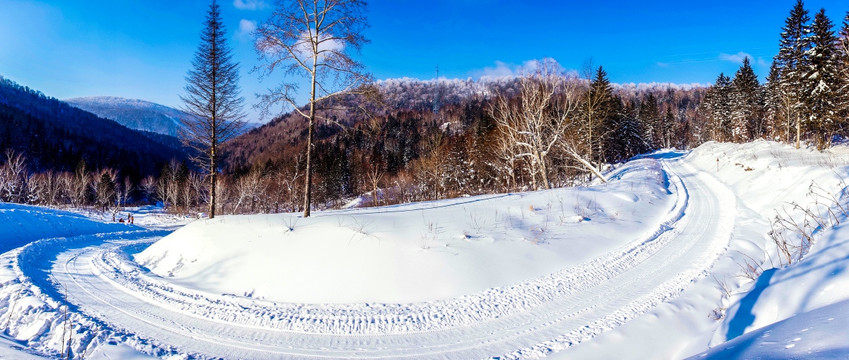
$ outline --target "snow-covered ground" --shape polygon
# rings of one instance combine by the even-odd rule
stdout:
[[[849,232],[839,207],[809,192],[840,195],[845,206],[849,151],[844,146],[823,154],[764,141],[741,145],[709,143],[689,153],[667,151],[645,156],[610,171],[611,183],[582,188],[484,196],[386,207],[319,212],[307,220],[293,214],[218,217],[179,227],[180,219],[166,219],[147,209],[132,209],[140,227],[92,221],[98,216],[0,203],[0,224],[14,235],[0,256],[0,357],[21,351],[56,357],[70,348],[76,358],[176,357],[217,358],[536,358],[546,356],[569,358],[645,358],[799,356],[810,351],[818,356],[846,357],[849,350],[837,340],[849,337],[838,325],[848,320],[849,280],[844,270],[849,264]],[[829,217],[812,227],[813,245],[803,260],[784,269],[760,271],[784,264],[768,233],[776,208],[799,220],[801,208]]]

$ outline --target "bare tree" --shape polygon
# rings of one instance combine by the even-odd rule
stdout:
[[[184,104],[184,110],[193,116],[183,119],[184,129],[182,136],[184,143],[198,151],[193,161],[209,175],[209,218],[214,218],[216,206],[216,180],[218,169],[218,145],[236,135],[241,127],[244,116],[242,109],[244,99],[239,96],[239,82],[238,65],[232,61],[231,51],[226,41],[226,32],[220,13],[218,4],[213,0],[208,11],[204,29],[201,34],[201,43],[192,62],[193,67],[186,76],[186,95],[181,97]]]
[[[535,73],[521,78],[518,99],[504,95],[498,96],[490,107],[490,112],[497,124],[500,135],[506,139],[505,145],[513,145],[512,156],[517,159],[525,159],[529,165],[531,178],[535,189],[540,187],[536,179],[540,179],[545,190],[551,188],[550,170],[551,156],[554,152],[561,151],[598,177],[603,181],[607,180],[577,149],[578,144],[576,139],[567,137],[568,134],[574,134],[581,124],[575,120],[578,115],[579,99],[579,80],[560,74],[558,65],[549,59],[545,59]]]
[[[304,217],[308,217],[310,213],[312,182],[312,157],[314,128],[317,117],[317,107],[322,102],[341,95],[363,92],[371,77],[362,70],[362,65],[351,57],[351,52],[358,52],[367,41],[362,34],[366,24],[365,12],[366,2],[362,0],[278,0],[270,18],[257,29],[256,49],[264,63],[259,69],[266,77],[280,67],[288,77],[310,77],[309,111],[305,112],[297,105],[296,98],[298,86],[293,82],[287,82],[261,96],[265,114],[278,103],[291,107],[299,114],[308,120],[304,201]]]
[[[81,160],[74,173],[69,179],[68,186],[68,196],[70,197],[72,206],[76,207],[86,205],[88,200],[89,188],[92,180],[91,175],[87,169],[85,161]]]
[[[24,198],[28,176],[27,171],[26,158],[22,153],[17,153],[11,149],[7,149],[5,153],[6,157],[6,162],[0,168],[0,200],[12,202],[21,202]]]
[[[116,186],[118,177],[116,169],[106,168],[91,177],[91,188],[95,196],[96,204],[101,210],[107,210],[114,205],[119,194]]]
[[[156,196],[157,182],[154,177],[149,175],[141,180],[140,185],[139,185],[141,189],[144,193],[147,201],[150,201],[153,196]]]

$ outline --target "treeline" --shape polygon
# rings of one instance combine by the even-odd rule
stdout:
[[[793,8],[782,29],[779,52],[773,60],[766,83],[760,84],[747,58],[732,79],[721,73],[708,92],[701,110],[705,123],[697,131],[697,136],[704,140],[744,142],[760,139],[793,142],[799,147],[803,141],[813,143],[819,150],[829,147],[835,139],[845,138],[849,133],[849,12],[838,34],[823,8],[814,17],[812,23],[803,2],[799,0]]]
[[[596,68],[591,74],[583,77],[552,70],[550,75],[561,80],[562,86],[554,90],[551,105],[569,100],[571,108],[560,114],[565,117],[560,131],[563,136],[546,152],[544,173],[536,169],[541,161],[506,143],[508,122],[499,122],[494,111],[497,102],[503,100],[510,106],[519,106],[530,95],[522,92],[525,82],[541,80],[535,74],[495,82],[398,80],[382,82],[379,87],[383,101],[379,104],[348,103],[340,113],[338,105],[321,113],[328,120],[317,128],[318,142],[314,150],[315,183],[313,196],[320,207],[339,207],[361,196],[359,205],[378,205],[447,198],[467,195],[535,189],[539,188],[583,184],[592,178],[592,172],[581,160],[599,169],[644,152],[663,147],[686,148],[692,144],[691,123],[698,121],[697,109],[706,89],[663,85],[650,88],[620,87],[611,85],[603,68]],[[228,172],[232,173],[233,189],[242,194],[239,209],[299,211],[303,188],[304,154],[302,119],[289,114],[226,144],[225,154]],[[562,110],[545,104],[542,110],[548,116]],[[417,95],[409,100],[402,100],[407,92]],[[335,126],[333,122],[353,124],[345,127]],[[364,114],[351,109],[368,108]],[[574,154],[563,151],[567,144]]]

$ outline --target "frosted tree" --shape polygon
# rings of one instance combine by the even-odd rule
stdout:
[[[201,42],[194,56],[191,69],[186,76],[186,95],[181,97],[184,104],[184,110],[193,116],[183,119],[185,130],[181,135],[185,144],[196,150],[193,161],[208,174],[209,184],[208,218],[214,218],[216,212],[217,198],[218,149],[221,143],[235,136],[242,126],[243,113],[242,109],[244,100],[239,95],[239,82],[238,65],[232,61],[231,51],[226,40],[227,36],[217,2],[213,0],[208,11],[204,29],[201,34]]]
[[[736,142],[745,142],[763,136],[763,118],[761,112],[762,106],[761,102],[760,85],[747,56],[731,83],[731,91],[730,95],[731,107],[731,132],[732,140]]]
[[[257,28],[256,49],[264,63],[259,69],[266,77],[281,68],[289,80],[261,97],[265,113],[278,104],[288,105],[307,120],[307,140],[304,203],[304,217],[310,216],[312,189],[314,133],[318,107],[328,100],[344,95],[365,92],[372,78],[365,72],[361,64],[352,58],[353,53],[357,53],[367,41],[362,33],[367,26],[365,15],[366,2],[362,0],[278,0],[271,17]],[[297,77],[309,79],[309,110],[302,110],[296,99],[298,87],[295,81]]]
[[[27,171],[26,157],[22,154],[18,153],[11,149],[7,149],[5,153],[6,161],[0,168],[0,200],[11,202],[22,202],[25,194],[28,176]]]
[[[595,160],[596,164],[602,164],[604,143],[603,138],[609,127],[605,124],[608,120],[611,110],[612,93],[613,91],[611,85],[603,68],[600,65],[594,72],[591,68],[587,70],[587,77],[590,82],[583,99],[581,108],[583,115],[583,121],[582,132],[585,138],[588,153],[587,158],[591,161]]]
[[[731,140],[731,113],[732,109],[731,104],[731,96],[732,84],[730,78],[721,73],[718,77],[714,85],[709,88],[705,101],[708,109],[708,122],[707,126],[713,141],[727,141]]]
[[[641,102],[639,110],[639,120],[641,121],[643,132],[644,132],[643,137],[650,150],[656,149],[661,146],[660,141],[657,136],[658,129],[660,126],[660,109],[659,111],[657,100],[653,93],[649,92],[645,99]]]
[[[780,83],[779,70],[774,61],[770,68],[769,74],[762,90],[764,102],[764,130],[765,134],[769,139],[778,140],[789,140],[789,133],[787,114],[782,111],[788,107],[783,105],[787,98],[780,87]]]
[[[837,58],[835,46],[838,40],[833,31],[833,24],[825,14],[825,10],[821,9],[816,15],[812,26],[811,47],[808,51],[809,60],[805,77],[806,89],[808,93],[805,104],[808,109],[807,128],[815,138],[818,149],[822,149],[829,146],[831,136],[838,121],[837,115],[838,111],[838,93],[840,89]]]
[[[518,97],[514,98],[503,93],[494,99],[489,112],[496,122],[500,135],[505,139],[503,143],[516,159],[523,159],[529,164],[531,177],[535,188],[539,188],[540,182],[545,189],[551,189],[551,157],[555,152],[560,152],[579,163],[585,169],[603,181],[607,180],[587,157],[579,152],[578,147],[580,140],[574,137],[570,138],[566,135],[573,134],[579,129],[580,125],[576,120],[579,115],[578,109],[580,104],[579,80],[562,76],[557,65],[550,59],[546,59],[535,73],[521,77]]]
[[[841,135],[845,136],[849,136],[849,12],[846,13],[840,33],[837,50],[838,79],[840,85],[840,89],[837,93],[838,118],[843,120],[837,126]]]
[[[803,0],[798,0],[793,8],[782,29],[779,52],[775,59],[780,75],[780,85],[782,93],[788,97],[788,101],[783,105],[787,107],[783,112],[791,114],[786,118],[789,123],[788,127],[795,126],[796,134],[796,147],[799,148],[802,134],[801,122],[803,118],[805,95],[804,80],[808,62],[808,51],[810,47],[810,41],[809,37],[810,31],[808,11],[804,7]]]

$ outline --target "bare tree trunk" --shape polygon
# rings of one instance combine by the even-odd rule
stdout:
[[[210,189],[209,212],[209,218],[211,219],[215,217],[216,199],[216,188],[217,178],[216,165],[216,156],[215,149],[214,145],[211,149],[210,164]]]
[[[801,122],[799,118],[798,114],[796,114],[796,149],[800,149],[801,125]]]
[[[311,157],[313,145],[314,130],[316,89],[316,78],[317,56],[313,56],[313,67],[311,83],[310,110],[309,117],[307,147],[305,185],[304,211],[303,216],[305,218],[310,216],[312,180],[312,166]]]

